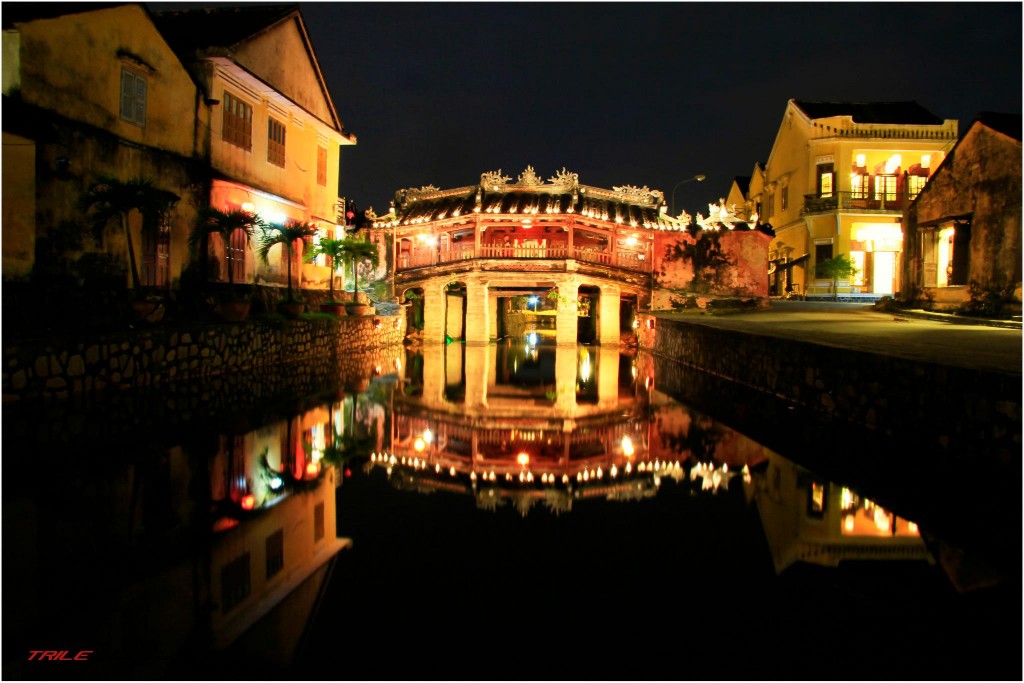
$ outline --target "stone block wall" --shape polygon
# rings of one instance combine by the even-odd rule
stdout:
[[[278,366],[301,364],[312,367],[313,371],[334,376],[362,372],[361,357],[371,350],[401,345],[405,335],[405,316],[369,316],[365,317],[313,318],[284,321],[253,320],[237,324],[200,325],[184,328],[156,327],[144,330],[128,330],[120,334],[98,334],[77,339],[61,338],[4,344],[2,381],[4,404],[25,399],[66,399],[70,397],[91,398],[110,391],[149,389],[179,383],[192,383],[241,374],[261,373]]]
[[[1019,463],[1021,448],[1021,375],[1009,373],[991,372],[837,348],[803,342],[718,329],[682,321],[656,318],[652,328],[647,321],[651,316],[642,316],[638,343],[658,357],[757,391],[768,401],[782,401],[800,409],[802,413],[886,435],[911,436],[924,452],[947,453],[965,457],[971,453],[982,453],[1004,464]]]

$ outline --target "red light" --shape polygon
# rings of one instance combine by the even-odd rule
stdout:
[[[255,499],[253,494],[246,494],[241,498],[240,504],[242,509],[248,511],[254,509],[255,505]]]
[[[654,319],[652,318],[647,320],[647,325],[648,329],[654,329],[655,325]]]
[[[344,471],[344,476],[347,477],[351,477],[352,473],[351,469],[347,468]]]

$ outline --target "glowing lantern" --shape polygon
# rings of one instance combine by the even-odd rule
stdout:
[[[249,511],[254,509],[255,505],[255,498],[253,494],[246,494],[241,498],[240,505],[243,510]]]

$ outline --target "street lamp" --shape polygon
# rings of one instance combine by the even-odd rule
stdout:
[[[698,174],[694,176],[683,180],[677,183],[673,188],[671,194],[670,211],[670,215],[675,216],[675,202],[674,200],[676,189],[683,184],[693,181],[702,182],[706,179],[706,176],[702,174]]]

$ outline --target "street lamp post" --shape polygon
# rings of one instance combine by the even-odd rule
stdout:
[[[674,199],[676,190],[683,184],[693,181],[702,182],[706,179],[706,176],[702,174],[698,174],[694,176],[678,182],[673,188],[671,194],[670,211],[670,215],[676,216]]]

